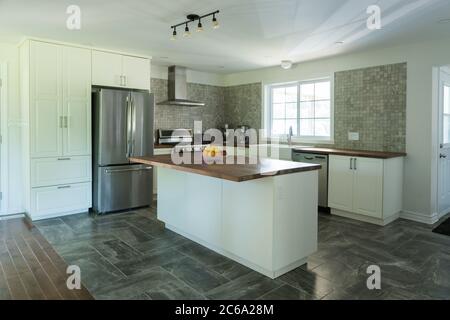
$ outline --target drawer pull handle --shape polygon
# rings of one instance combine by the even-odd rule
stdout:
[[[71,158],[58,158],[58,161],[67,161],[71,160]]]
[[[59,186],[58,189],[67,189],[71,188],[71,186]]]

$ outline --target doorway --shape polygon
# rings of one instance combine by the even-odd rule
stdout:
[[[450,212],[450,66],[445,66],[440,68],[439,73],[439,95],[438,99],[439,111],[438,115],[439,125],[439,132],[438,139],[439,137],[438,172],[438,208],[440,217]]]

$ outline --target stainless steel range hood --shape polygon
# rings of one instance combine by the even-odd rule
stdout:
[[[178,66],[170,66],[168,70],[168,100],[157,103],[159,105],[165,105],[188,106],[196,107],[199,106],[204,106],[206,103],[196,101],[188,100],[187,97],[187,89],[186,68]]]

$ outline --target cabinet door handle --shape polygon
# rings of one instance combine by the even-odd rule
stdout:
[[[63,116],[60,116],[59,119],[59,127],[62,128],[63,128]]]
[[[72,187],[69,185],[67,186],[59,186],[58,189],[68,189]]]
[[[353,158],[350,158],[350,170],[353,170]]]
[[[354,170],[357,170],[357,158],[354,158]]]
[[[127,76],[125,75],[123,76],[124,80],[124,86],[127,86]]]
[[[58,161],[69,161],[72,159],[70,158],[58,158]]]
[[[64,128],[68,128],[68,116],[64,116]]]

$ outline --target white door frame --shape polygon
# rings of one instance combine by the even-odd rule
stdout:
[[[438,67],[436,86],[432,86],[434,87],[434,103],[436,106],[437,115],[436,120],[437,120],[436,140],[435,154],[436,158],[436,184],[437,182],[436,191],[436,204],[435,206],[438,217],[439,220],[450,211],[450,208],[446,208],[441,210],[440,200],[441,190],[440,177],[441,161],[440,157],[441,149],[441,140],[443,127],[442,126],[442,119],[441,117],[443,104],[441,100],[442,92],[441,93],[442,75],[442,67]]]
[[[7,155],[8,155],[7,149],[8,147],[7,143],[8,139],[8,132],[7,128],[8,124],[8,114],[7,110],[8,102],[8,64],[5,62],[0,62],[0,79],[2,80],[2,84],[0,87],[0,132],[2,139],[0,146],[0,190],[2,193],[2,199],[0,202],[0,216],[7,215],[8,205],[8,159]]]

